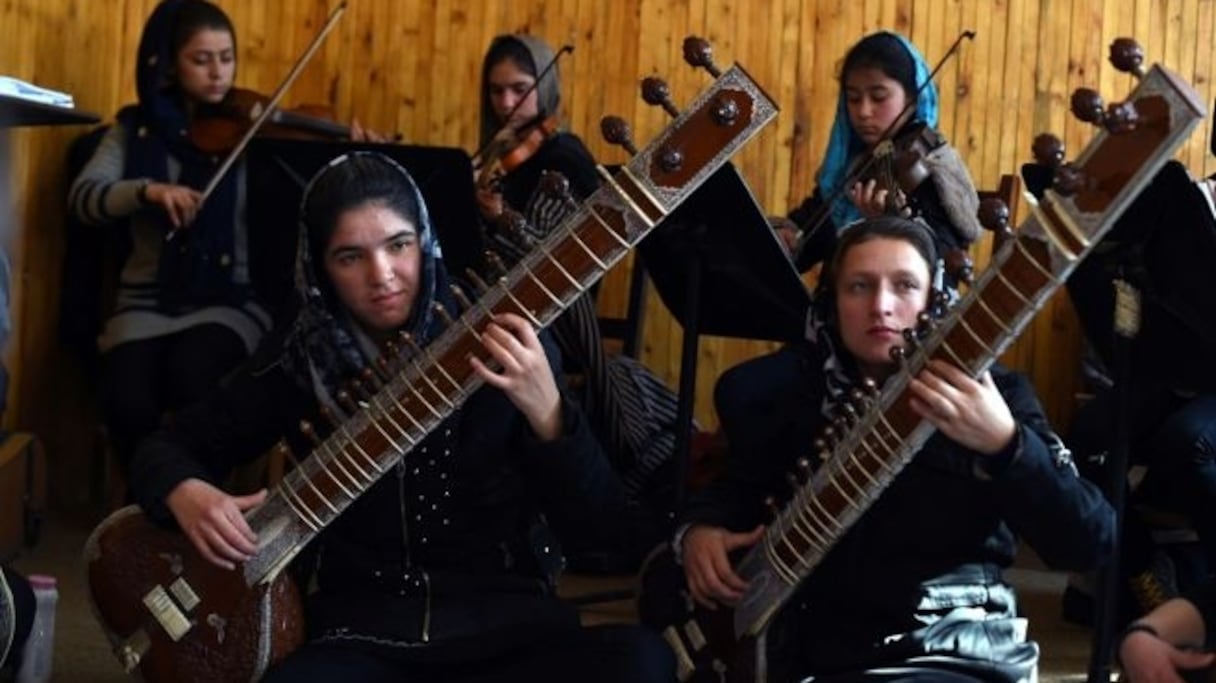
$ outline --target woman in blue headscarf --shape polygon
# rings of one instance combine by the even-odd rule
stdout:
[[[267,674],[265,681],[605,681],[663,681],[674,664],[660,638],[637,626],[581,629],[576,611],[553,592],[560,561],[553,533],[569,548],[596,542],[615,547],[629,545],[625,493],[577,407],[558,389],[557,353],[520,315],[499,314],[477,334],[498,370],[472,358],[473,370],[485,381],[313,540],[317,589],[306,602],[308,641]],[[178,414],[172,425],[142,443],[132,464],[132,486],[138,501],[152,517],[178,524],[202,555],[223,568],[245,561],[258,551],[258,540],[241,514],[263,502],[266,492],[233,497],[215,487],[227,467],[253,459],[285,435],[299,454],[312,448],[297,428],[302,418],[321,426],[349,413],[340,395],[349,380],[377,370],[376,359],[386,342],[405,332],[424,346],[444,330],[437,306],[459,315],[423,198],[409,174],[389,158],[373,153],[354,153],[334,160],[310,181],[303,198],[296,275],[298,312],[210,399]]]
[[[792,254],[800,271],[805,271],[831,254],[838,234],[859,219],[893,213],[923,222],[933,229],[939,253],[966,247],[978,236],[978,199],[970,175],[955,151],[935,131],[938,121],[938,97],[935,84],[929,80],[929,68],[916,48],[905,38],[892,32],[877,32],[862,39],[846,53],[840,76],[840,93],[836,116],[813,194],[788,215],[805,237]],[[931,174],[931,182],[923,182],[909,194],[873,181],[857,181],[852,173],[859,159],[886,135],[894,140],[925,127],[939,145],[923,159]],[[876,160],[875,166],[890,165],[888,157]]]

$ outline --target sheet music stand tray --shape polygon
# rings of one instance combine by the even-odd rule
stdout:
[[[744,180],[732,164],[726,164],[709,178],[683,205],[666,218],[639,246],[639,254],[661,300],[683,328],[676,439],[676,510],[682,502],[686,481],[700,334],[788,342],[802,337],[810,298],[808,291]]]
[[[248,218],[251,231],[266,229],[274,235],[263,240],[259,253],[264,269],[272,273],[265,287],[277,301],[291,291],[297,233],[297,216],[304,186],[321,167],[335,157],[354,151],[377,151],[396,161],[409,171],[420,189],[441,244],[448,273],[460,277],[467,268],[480,269],[484,249],[474,197],[473,172],[469,155],[463,149],[406,145],[254,138],[247,151]]]

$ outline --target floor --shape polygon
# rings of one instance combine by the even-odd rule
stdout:
[[[57,616],[53,681],[68,683],[105,683],[130,680],[121,671],[92,615],[86,595],[80,552],[92,522],[85,517],[79,520],[49,519],[38,546],[17,560],[14,566],[24,573],[49,573],[58,577],[60,598]],[[1031,621],[1031,637],[1040,643],[1043,654],[1040,676],[1043,682],[1083,681],[1088,664],[1090,631],[1060,620],[1059,599],[1066,582],[1064,575],[1043,569],[1033,557],[1026,557],[1009,574],[1009,579],[1018,588],[1024,611]],[[628,588],[631,580],[618,578],[570,577],[563,585],[563,592],[579,595],[592,591]],[[599,604],[584,609],[586,621],[628,621],[633,618],[632,604],[626,600]]]

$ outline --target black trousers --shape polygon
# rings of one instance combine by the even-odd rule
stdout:
[[[159,428],[165,413],[185,407],[205,397],[218,381],[245,359],[247,354],[240,336],[223,325],[211,323],[193,327],[172,335],[124,343],[108,351],[103,360],[103,411],[111,442],[124,474],[139,441]]]
[[[675,683],[675,659],[665,642],[654,632],[636,625],[608,625],[571,630],[556,638],[548,637],[543,641],[501,657],[475,662],[407,663],[336,645],[307,644],[291,654],[262,679],[263,683],[301,683],[341,681],[356,683],[536,683],[554,682],[607,683]]]

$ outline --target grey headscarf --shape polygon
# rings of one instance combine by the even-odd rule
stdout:
[[[533,36],[504,34],[496,37],[491,43],[482,66],[481,81],[481,98],[480,144],[485,145],[501,127],[501,123],[491,104],[488,91],[488,73],[495,64],[490,63],[490,57],[495,56],[495,62],[501,61],[496,54],[502,47],[504,43],[512,42],[518,44],[531,56],[531,64],[521,64],[520,67],[534,77],[552,61],[556,53],[542,40]],[[557,65],[554,65],[537,85],[539,115],[546,116],[557,113],[560,103],[560,83]]]

